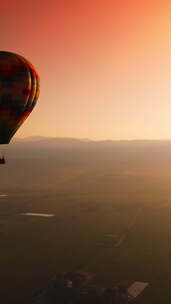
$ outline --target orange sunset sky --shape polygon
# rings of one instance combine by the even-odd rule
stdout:
[[[18,53],[31,61],[38,71],[41,79],[41,93],[36,107],[17,133],[15,137],[23,137],[36,135],[98,139],[171,139],[171,0],[49,0],[13,0],[2,2],[0,13],[0,41],[1,49]]]

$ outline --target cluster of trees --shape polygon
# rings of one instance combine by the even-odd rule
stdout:
[[[53,304],[57,303],[64,304],[122,304],[129,304],[134,302],[132,298],[128,295],[127,287],[122,285],[111,288],[100,288],[93,284],[93,275],[89,273],[80,271],[76,271],[74,272],[70,272],[62,274],[58,274],[50,283],[49,287],[37,296],[31,304]]]
[[[93,276],[91,274],[82,272],[71,272],[59,277],[54,280],[55,284],[49,293],[48,299],[49,303],[56,303],[58,302],[62,304],[88,304],[86,303],[93,304],[125,304],[132,303],[133,300],[130,297],[125,286],[117,286],[113,288],[98,288],[95,284],[94,286],[91,280]]]

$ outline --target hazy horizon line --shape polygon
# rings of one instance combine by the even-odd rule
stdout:
[[[151,138],[149,139],[145,138],[141,139],[137,138],[127,139],[109,139],[111,138],[97,139],[87,138],[81,137],[83,138],[78,137],[60,136],[52,136],[36,135],[32,135],[34,136],[18,137],[13,138],[13,141],[21,140],[32,139],[64,139],[68,139],[84,141],[93,141],[97,142],[102,141],[171,141],[171,138],[165,138],[167,139],[159,138],[154,138],[156,139]]]

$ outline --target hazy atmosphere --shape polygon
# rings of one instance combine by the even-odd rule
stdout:
[[[106,1],[102,0],[64,0],[60,1],[52,0],[47,1],[33,0],[27,1],[16,0],[9,2],[3,1],[1,5],[1,33],[0,37],[1,49],[18,53],[29,59],[33,63],[40,74],[41,82],[41,94],[36,108],[29,119],[18,132],[17,136],[22,137],[36,135],[99,139],[170,139],[171,122],[170,118],[171,106],[171,92],[170,88],[171,76],[171,37],[170,33],[171,23],[171,3],[167,0],[139,0],[110,0]]]
[[[171,1],[167,0],[29,0],[2,1],[0,8],[0,210],[0,303],[5,304],[171,304],[171,118]]]

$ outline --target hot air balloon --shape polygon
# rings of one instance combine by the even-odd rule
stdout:
[[[31,63],[20,55],[13,53],[4,51],[0,51],[0,144],[8,144],[13,136],[21,125],[29,115],[33,109],[37,101],[39,94],[39,77],[35,69]],[[0,164],[5,163],[5,159],[1,157]]]

